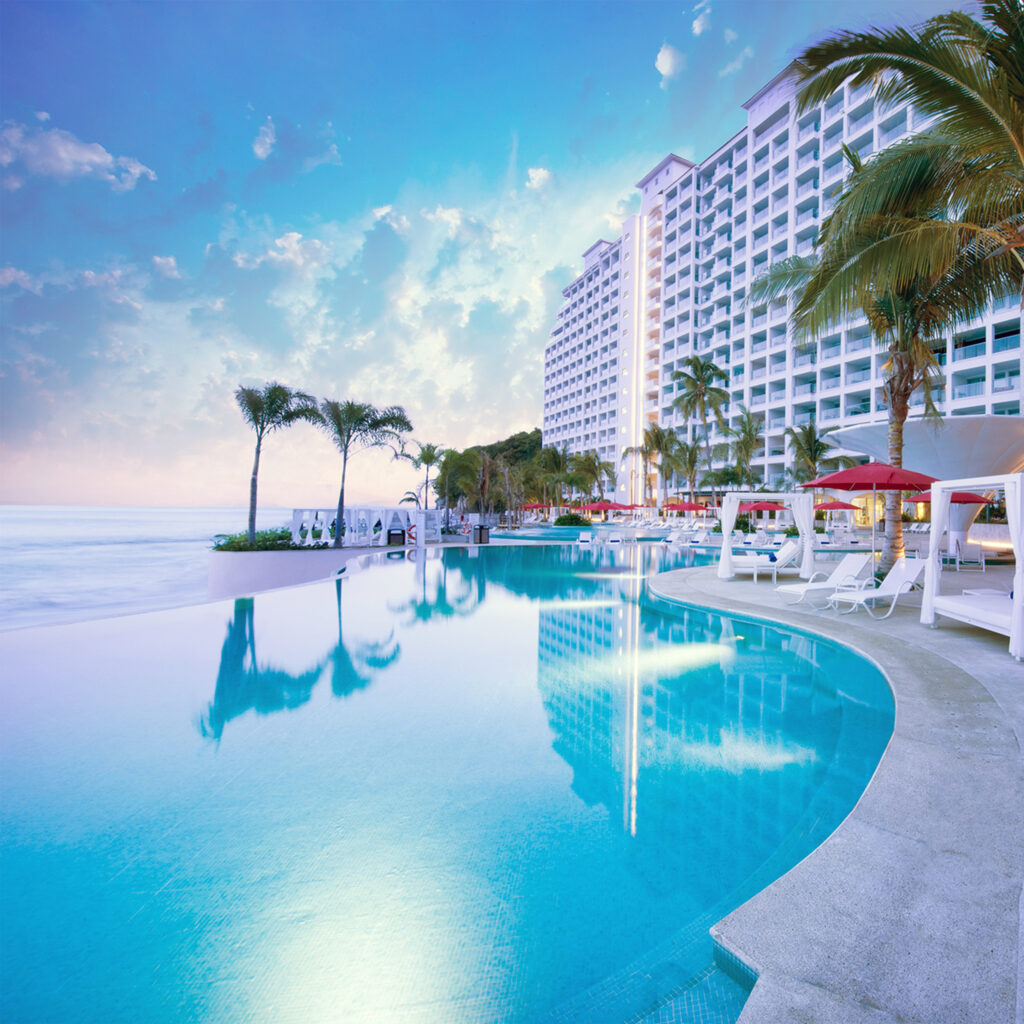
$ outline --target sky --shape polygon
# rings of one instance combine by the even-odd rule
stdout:
[[[923,0],[700,0],[696,5],[657,2],[147,3],[3,2],[0,18],[0,504],[246,505],[255,437],[235,405],[234,389],[276,380],[316,396],[404,407],[414,426],[412,439],[460,449],[542,425],[544,348],[566,285],[582,271],[581,255],[598,237],[617,238],[622,219],[639,208],[634,183],[669,152],[700,161],[744,125],[743,104],[807,45],[836,29],[913,23],[954,5]],[[326,436],[301,423],[267,438],[260,470],[260,505],[326,507],[336,503],[342,461]],[[349,466],[346,501],[395,503],[421,476],[384,453],[362,453]]]

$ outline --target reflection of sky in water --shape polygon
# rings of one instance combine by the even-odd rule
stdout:
[[[534,1019],[617,972],[707,913],[720,913],[801,857],[841,820],[867,781],[891,729],[892,705],[875,670],[811,639],[640,599],[638,558],[657,566],[683,556],[656,547],[451,550],[443,560],[394,563],[347,579],[225,604],[0,636],[6,672],[2,733],[5,1016],[9,1019],[100,1021],[513,1021]],[[703,946],[661,966],[666,989],[702,963]],[[619,1020],[645,995],[623,984]]]

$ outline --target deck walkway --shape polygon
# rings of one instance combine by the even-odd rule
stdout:
[[[761,976],[740,1017],[740,1024],[897,1024],[1022,1024],[1024,1017],[1024,936],[1022,932],[1024,861],[1024,669],[1008,655],[1007,638],[943,618],[934,630],[919,624],[920,596],[903,597],[890,619],[876,622],[861,611],[850,615],[784,603],[770,582],[721,581],[712,567],[676,570],[651,578],[652,591],[664,597],[764,618],[834,637],[880,665],[895,692],[895,732],[870,785],[851,814],[830,839],[787,874],[714,926],[713,935]],[[986,573],[943,573],[943,590],[957,592],[965,586],[1009,586],[1009,567],[990,567]]]

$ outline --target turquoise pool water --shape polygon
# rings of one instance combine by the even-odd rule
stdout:
[[[2,954],[0,1005],[4,1021],[429,1022],[620,1021],[651,1006],[711,961],[707,926],[797,861],[831,832],[859,797],[891,733],[893,709],[887,686],[873,668],[833,645],[798,634],[653,601],[643,594],[643,573],[693,555],[653,544],[592,551],[574,546],[458,549],[416,563],[400,557],[345,579],[233,602],[0,635],[4,712],[0,726]]]

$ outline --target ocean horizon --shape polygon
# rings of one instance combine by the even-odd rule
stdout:
[[[248,508],[241,506],[218,507],[0,505],[0,630],[45,626],[206,602],[207,596],[208,555],[218,534],[237,533],[247,527]],[[273,507],[258,509],[257,528],[264,529],[289,524],[292,510]]]

